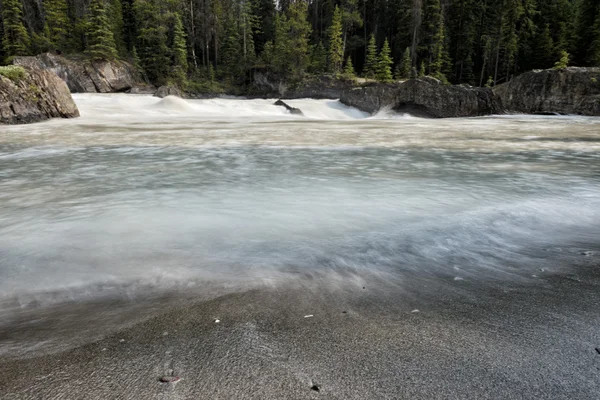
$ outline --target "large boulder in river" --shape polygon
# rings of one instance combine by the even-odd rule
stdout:
[[[168,96],[175,96],[183,98],[184,96],[183,92],[181,90],[176,87],[172,86],[160,86],[154,95],[155,96],[160,98],[164,98]]]
[[[303,115],[303,112],[299,109],[291,106],[286,103],[280,99],[274,103],[274,105],[283,107],[291,113],[289,114],[299,115]]]
[[[49,69],[55,73],[66,82],[69,88],[72,93],[101,93],[124,92],[132,88],[139,79],[138,74],[133,66],[123,61],[92,61],[88,59],[79,59],[81,60],[70,59],[50,53],[46,53],[33,57],[16,57],[12,63],[19,65],[42,69]]]
[[[452,117],[468,117],[502,113],[501,104],[490,89],[465,86],[447,85],[434,78],[425,77],[392,84],[386,84],[374,83],[344,91],[339,100],[345,104],[373,114],[382,109],[388,108],[396,110],[409,112],[424,116],[441,118]]]
[[[65,82],[51,71],[19,66],[0,67],[0,124],[14,124],[38,122],[52,118],[69,118],[79,116],[79,112],[68,88]]]
[[[552,113],[600,116],[600,68],[580,68],[571,67],[560,70],[542,70],[529,72],[518,76],[507,83],[497,86],[494,90],[497,96],[501,98],[503,105],[508,111],[523,113]]]

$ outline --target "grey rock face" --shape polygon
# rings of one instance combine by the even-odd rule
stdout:
[[[17,65],[28,66],[41,69],[49,69],[55,73],[66,82],[69,88],[72,93],[100,93],[123,92],[132,88],[139,79],[135,70],[132,66],[127,63],[120,61],[93,61],[88,60],[74,61],[61,56],[50,53],[46,53],[33,57],[18,57],[12,62]]]
[[[485,115],[501,113],[502,109],[501,103],[490,89],[459,86],[446,85],[433,78],[418,78],[395,84],[371,84],[344,91],[339,100],[345,104],[367,112],[374,113],[385,108],[389,108],[399,111],[406,111],[424,116],[441,118],[452,117],[464,117]]]
[[[523,113],[548,113],[575,114],[595,116],[600,116],[600,68],[579,68],[571,67],[563,70],[545,70],[528,72],[516,77],[511,81],[494,88],[494,92],[502,101],[503,105],[508,111]]]
[[[181,90],[175,87],[169,86],[160,86],[154,95],[155,96],[161,98],[168,97],[166,96],[171,96],[184,97],[184,96]]]
[[[0,75],[0,124],[18,124],[38,122],[52,118],[70,118],[80,116],[77,107],[65,82],[54,73],[48,70],[25,67],[26,75],[22,78],[12,80]]]

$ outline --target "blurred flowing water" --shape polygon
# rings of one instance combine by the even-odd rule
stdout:
[[[586,257],[596,257],[600,248],[600,119],[579,117],[504,116],[464,119],[428,120],[384,111],[372,117],[334,101],[300,100],[288,102],[304,111],[305,117],[292,116],[269,100],[220,99],[187,101],[170,97],[162,100],[145,95],[74,95],[83,117],[23,126],[0,127],[0,304],[4,309],[116,295],[134,297],[141,291],[192,288],[205,282],[235,285],[283,281],[289,278],[327,276],[333,283],[370,274],[407,282],[416,277],[505,281],[530,278],[537,270],[567,270]]]

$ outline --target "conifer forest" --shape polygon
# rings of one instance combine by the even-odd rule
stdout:
[[[448,83],[491,86],[508,81],[514,76],[528,70],[568,66],[600,66],[600,1],[596,0],[197,0],[1,0],[0,60],[9,64],[14,56],[33,55],[49,51],[67,56],[86,57],[92,60],[125,60],[139,68],[146,80],[157,85],[172,84],[182,87],[208,81],[244,86],[255,71],[261,71],[292,81],[311,75],[329,73],[347,77],[359,76],[385,82],[417,75],[430,75]]]

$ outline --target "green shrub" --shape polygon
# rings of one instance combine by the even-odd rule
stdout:
[[[0,66],[0,75],[5,77],[15,82],[25,77],[26,73],[25,69],[23,67],[14,65],[11,65],[7,66]]]

